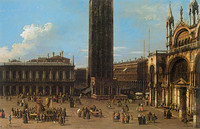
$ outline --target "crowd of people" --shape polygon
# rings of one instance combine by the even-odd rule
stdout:
[[[128,124],[130,120],[130,117],[133,117],[128,114],[130,113],[125,112],[127,113],[123,112],[122,111],[121,116],[119,112],[113,112],[113,117],[112,115],[113,121],[119,121],[120,119],[121,123],[125,123]]]
[[[64,125],[66,120],[66,108],[57,107],[59,108],[42,107],[42,111],[38,114],[36,105],[35,107],[29,107],[28,103],[25,99],[32,102],[36,102],[38,98],[39,97],[33,96],[27,96],[27,98],[24,98],[24,96],[17,101],[17,106],[21,106],[18,108],[13,108],[12,107],[11,112],[8,116],[9,123],[11,124],[11,116],[13,116],[16,118],[21,118],[23,119],[23,123],[28,123],[29,120],[35,120],[44,122],[48,121],[52,121],[57,122],[61,125]],[[121,110],[113,112],[112,117],[113,121],[121,121],[121,123],[128,124],[132,119],[133,121],[133,115],[130,114],[129,109],[129,101],[125,99],[123,100],[111,100],[107,103],[107,107],[111,108],[108,110],[114,109],[114,105],[121,108]],[[139,120],[138,121],[139,125],[144,124],[150,123],[154,123],[158,119],[155,113],[153,113],[149,112],[145,115],[141,113],[145,111],[142,103],[139,103],[136,109],[138,116],[135,117]],[[102,117],[102,110],[97,108],[95,105],[89,107],[85,106],[84,107],[77,110],[77,113],[78,117],[85,119],[90,119],[92,114],[94,116]],[[81,98],[74,100],[70,95],[60,95],[56,96],[48,97],[54,102],[59,103],[63,103],[67,101],[69,102],[70,107],[75,107],[75,102],[81,104],[80,100]],[[172,108],[168,108],[170,109],[164,109],[164,117],[168,119],[172,118],[172,111],[171,113]],[[0,109],[0,118],[5,118],[5,113],[3,109]],[[187,124],[188,120],[186,116],[183,120],[183,122]],[[113,104],[113,108],[110,107],[112,107]]]
[[[5,118],[5,114],[4,109],[0,109],[0,118]]]
[[[136,111],[141,112],[145,111],[144,110],[143,104],[139,103],[137,107],[136,106]]]
[[[96,117],[100,117],[101,119],[102,115],[102,110],[97,108],[94,104],[93,106],[89,107],[86,106],[81,109],[78,109],[77,112],[78,117],[80,117],[84,119],[90,119],[91,114],[92,115]]]
[[[23,113],[21,109],[19,108],[14,108],[16,109],[12,108],[11,111],[11,116],[14,116],[16,118],[22,118]]]

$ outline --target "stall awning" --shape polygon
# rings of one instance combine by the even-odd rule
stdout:
[[[84,94],[86,94],[90,92],[91,90],[91,88],[88,88],[83,91],[81,92]]]

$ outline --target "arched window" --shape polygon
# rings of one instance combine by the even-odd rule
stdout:
[[[53,80],[57,79],[56,78],[56,71],[53,71]]]
[[[22,78],[22,71],[20,71],[18,72],[19,78],[20,81]]]
[[[36,77],[36,72],[34,70],[32,73],[32,79],[35,79]]]
[[[177,42],[175,42],[174,47],[177,47]]]
[[[42,73],[43,75],[42,71],[39,71],[39,80],[42,80]]]
[[[63,72],[61,71],[59,71],[59,77],[61,81],[63,78]]]
[[[49,74],[49,71],[46,71],[46,80],[49,80],[50,77],[49,76],[50,72]]]
[[[29,72],[27,70],[25,73],[25,78],[28,79],[29,79]]]
[[[12,76],[13,79],[16,79],[16,71],[13,71]]]
[[[181,45],[181,41],[180,40],[177,47],[179,47]]]
[[[188,45],[190,42],[190,38],[188,38]]]
[[[185,46],[187,43],[187,39],[185,39]]]
[[[6,79],[9,79],[9,71],[6,71]]]
[[[187,65],[187,61],[186,60],[181,58],[182,59],[179,59],[174,63],[170,73],[171,79],[170,77],[171,81],[171,82],[175,82],[182,78],[183,79],[187,82],[189,81],[189,73],[188,69],[189,70]]]

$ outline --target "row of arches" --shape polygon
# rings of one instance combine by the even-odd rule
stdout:
[[[191,41],[190,38],[186,38],[186,39],[181,41],[175,42],[174,47],[179,47],[192,43],[192,39]]]
[[[70,72],[71,71],[52,71],[52,73],[49,72],[51,71],[5,71],[5,73],[2,71],[0,71],[0,80],[3,80],[3,76],[5,76],[5,78],[6,80],[11,79],[25,80],[24,79],[28,80],[32,79],[32,80],[36,79],[41,80],[45,79],[48,80],[52,78],[52,80],[57,80],[70,79],[70,75],[71,77]],[[3,75],[4,73],[5,75]]]
[[[191,70],[188,60],[183,57],[178,57],[174,58],[174,59],[170,61],[169,66],[166,68],[169,69],[165,72],[169,73],[169,82],[172,83],[176,82],[177,81],[181,78],[187,82],[191,81],[190,80],[190,71],[191,73],[190,68]],[[200,79],[200,53],[197,57],[196,55],[195,65],[193,66],[194,68],[195,80],[195,84],[199,86],[200,84],[199,77]],[[154,65],[151,65],[150,67],[149,74],[150,72],[149,77],[149,82],[152,84],[156,83],[155,82],[155,77],[156,71]],[[167,75],[166,73],[165,75]]]
[[[35,86],[24,86],[26,87],[20,86],[5,86],[5,89],[3,89],[3,86],[0,86],[0,94],[1,96],[5,94],[6,96],[9,95],[14,95],[12,96],[22,94],[29,95],[33,95],[37,93],[37,91],[39,95],[57,95],[57,93],[68,93],[69,95],[70,91],[70,86],[65,86],[65,91],[63,91],[63,86],[51,86],[53,87],[47,86],[37,86],[39,87]],[[2,92],[6,91],[5,92],[5,93]],[[37,90],[38,87],[38,92]],[[50,89],[51,88],[53,89]]]

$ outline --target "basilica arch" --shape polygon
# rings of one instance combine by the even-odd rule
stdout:
[[[173,83],[177,81],[182,78],[183,79],[187,82],[189,81],[189,77],[190,67],[189,61],[186,57],[182,56],[176,56],[178,57],[172,58],[170,59],[169,62],[167,69],[167,71],[169,74],[169,79],[168,81],[169,83]]]
[[[175,104],[178,108],[179,110],[179,118],[181,118],[181,119],[185,117],[185,113],[186,113],[189,111],[190,107],[189,93],[190,79],[190,66],[189,62],[186,57],[182,56],[178,56],[176,57],[171,59],[169,65],[168,70],[169,74],[169,78],[170,92],[170,99],[171,103]]]
[[[182,58],[177,58],[171,63],[174,63],[170,65],[172,65],[169,74],[170,72],[170,82],[173,83],[181,79],[181,78],[187,82],[189,82],[189,69],[188,64],[186,60]]]

